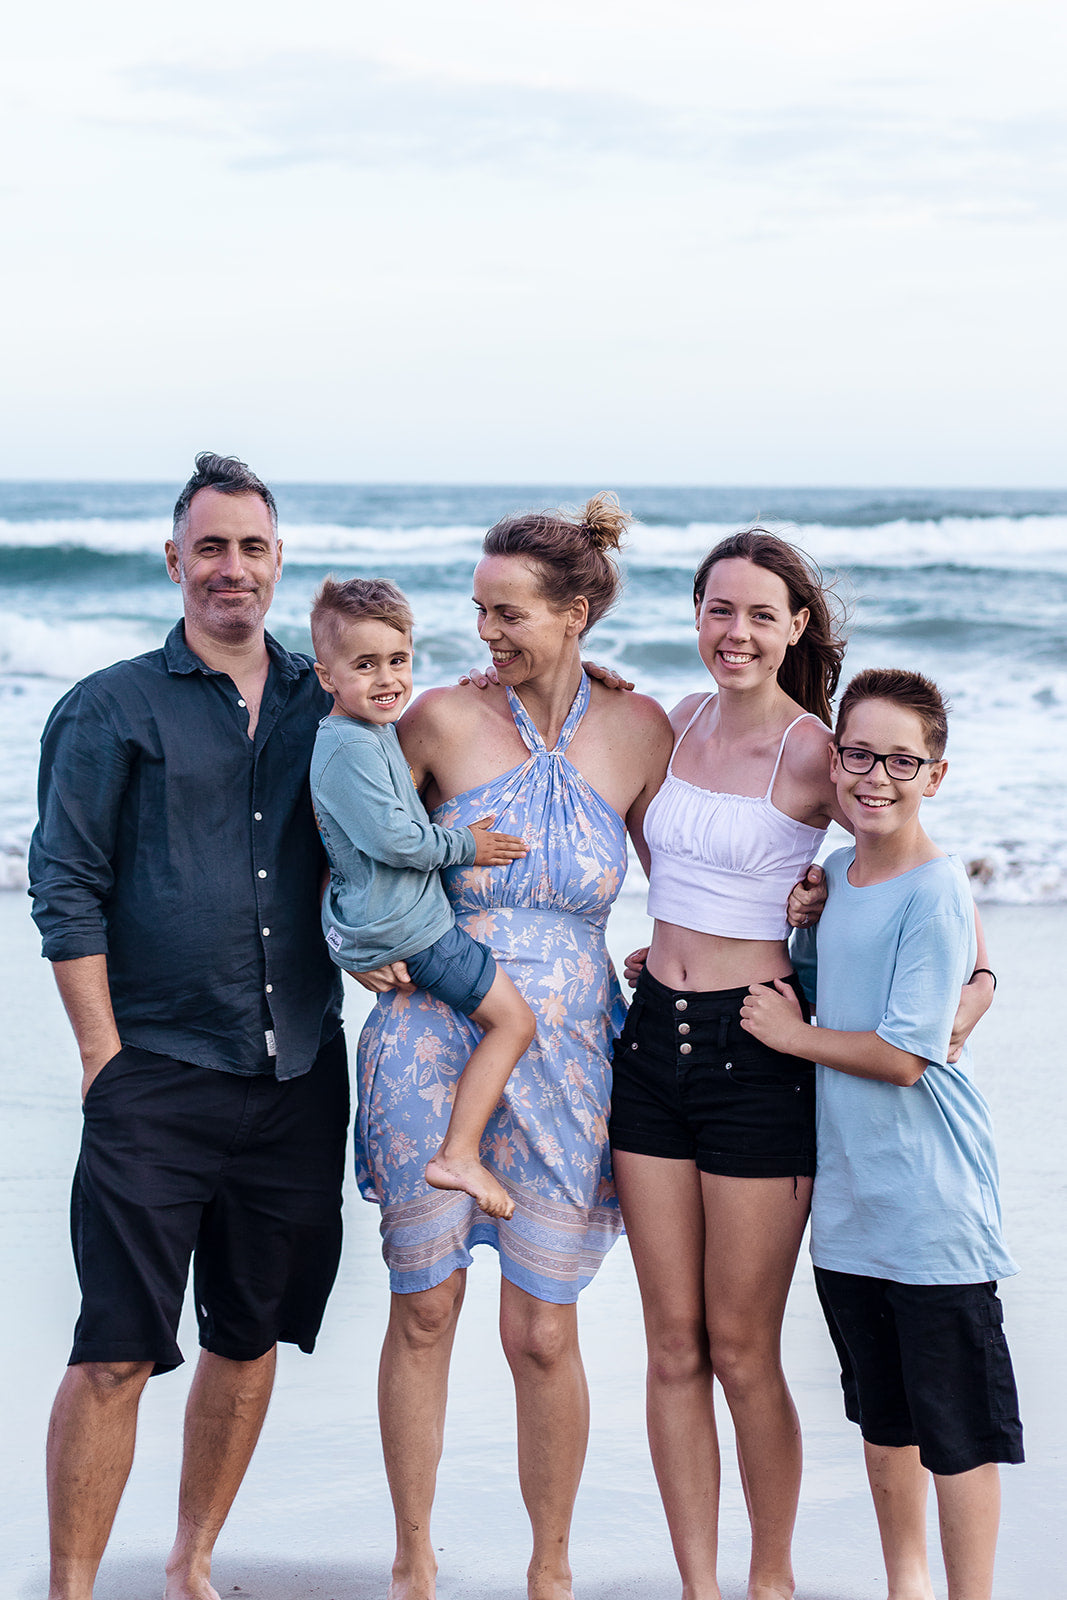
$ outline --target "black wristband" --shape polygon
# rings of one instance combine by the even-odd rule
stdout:
[[[995,974],[990,968],[975,968],[969,981],[973,981],[973,978],[983,973],[989,975],[992,980],[995,993],[997,986],[997,979]]]

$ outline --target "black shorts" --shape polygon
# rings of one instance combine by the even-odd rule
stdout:
[[[745,1177],[797,1177],[815,1174],[815,1076],[813,1064],[770,1050],[740,1026],[740,1008],[749,988],[707,992],[671,991],[651,976],[646,968],[641,972],[622,1034],[615,1044],[610,1130],[611,1146],[622,1151],[665,1158],[692,1160],[705,1173]],[[800,996],[806,1017],[809,1013],[795,974],[787,980]]]
[[[124,1047],[92,1082],[85,1100],[83,1139],[72,1191],[70,1230],[83,1301],[69,1363],[153,1361],[156,1373],[174,1369],[183,1359],[175,1338],[192,1257],[201,1346],[233,1360],[256,1360],[281,1339],[311,1352],[340,1259],[341,1197],[349,1107],[349,1075],[344,1036],[339,1032],[324,1046],[308,1074],[281,1083],[269,1075],[242,1076],[196,1066],[135,1047]]]
[[[816,1287],[841,1366],[846,1415],[860,1426],[863,1438],[872,1445],[890,1447],[917,1445],[923,1466],[934,1473],[951,1476],[988,1463],[1018,1463],[1024,1459],[1015,1380],[1002,1325],[1003,1313],[994,1282],[958,1285],[914,1285],[815,1268]]]

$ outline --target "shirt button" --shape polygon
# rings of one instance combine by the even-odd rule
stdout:
[[[678,999],[675,1003],[676,1010],[683,1012],[687,1009],[687,1001],[684,999]]]
[[[265,927],[261,929],[263,937],[267,937],[270,935],[270,931],[269,927]]]
[[[682,1022],[678,1026],[678,1032],[682,1035],[688,1035],[690,1031],[690,1024]]]
[[[273,989],[273,985],[268,983],[265,987],[265,992],[269,994]]]
[[[680,1053],[684,1055],[691,1053],[692,1047],[689,1043],[682,1043],[679,1047]]]
[[[246,700],[238,698],[238,702],[239,707],[246,708]]]
[[[254,820],[258,821],[262,820],[262,813],[256,811],[254,814]]]
[[[259,869],[257,875],[260,879],[264,879],[267,877],[267,873],[265,869]]]

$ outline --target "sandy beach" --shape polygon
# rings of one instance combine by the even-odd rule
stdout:
[[[1067,1028],[1067,988],[1061,978],[1067,907],[993,905],[983,911],[1000,993],[976,1041],[977,1075],[995,1114],[1008,1238],[1023,1271],[1002,1289],[1026,1426],[1027,1465],[1004,1471],[1004,1515],[998,1571],[998,1600],[1048,1600],[1060,1592],[1065,1540],[1067,1385],[1060,1349],[1067,1299],[1062,1146],[1067,1117],[1062,1041]],[[214,1578],[220,1594],[259,1600],[381,1600],[391,1554],[391,1517],[377,1437],[374,1396],[377,1353],[387,1308],[386,1278],[378,1247],[376,1212],[351,1187],[341,1276],[314,1357],[283,1349],[276,1397],[251,1471],[218,1546]],[[0,1069],[3,1145],[0,1167],[0,1263],[8,1308],[1,1333],[5,1379],[0,1560],[4,1596],[40,1600],[47,1585],[42,1443],[53,1392],[67,1357],[78,1298],[67,1238],[67,1198],[79,1130],[76,1053],[21,894],[0,894],[0,951],[8,1000]],[[578,1600],[672,1600],[679,1588],[644,1441],[642,1335],[633,1270],[622,1242],[580,1304],[592,1398],[592,1437],[575,1523],[574,1564]],[[524,1593],[527,1529],[514,1471],[514,1420],[509,1378],[495,1336],[496,1268],[491,1251],[478,1252],[457,1346],[435,1528],[442,1600],[518,1600]],[[807,1462],[796,1543],[797,1594],[804,1600],[878,1600],[885,1594],[876,1534],[863,1477],[858,1434],[843,1420],[833,1359],[813,1294],[806,1251],[800,1259],[786,1323],[786,1364],[804,1427]],[[143,1404],[137,1460],[98,1584],[98,1600],[152,1600],[162,1591],[161,1562],[172,1538],[182,1407],[197,1345],[189,1318],[181,1329],[187,1367],[151,1383]],[[720,1574],[725,1600],[743,1597],[748,1542],[736,1472],[726,1461]],[[626,898],[608,930],[615,958],[645,938],[638,900]],[[353,1048],[363,1007],[352,987],[348,1031]]]

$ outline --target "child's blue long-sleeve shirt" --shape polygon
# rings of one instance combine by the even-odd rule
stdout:
[[[367,970],[424,951],[452,927],[455,918],[437,872],[440,867],[473,863],[477,846],[469,828],[446,829],[431,823],[419,798],[393,724],[377,725],[332,714],[320,722],[312,757],[310,779],[315,816],[330,860],[331,877],[322,905],[322,928],[336,964],[351,970]]]

